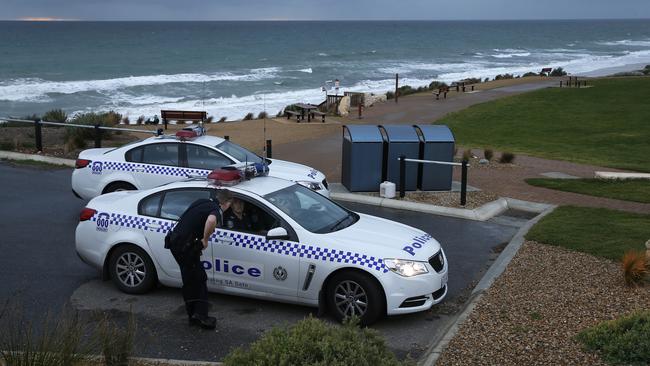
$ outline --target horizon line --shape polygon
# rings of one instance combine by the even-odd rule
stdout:
[[[601,20],[650,20],[650,17],[628,18],[526,18],[516,19],[512,18],[494,19],[306,19],[302,20],[288,19],[215,19],[211,20],[201,19],[123,19],[85,19],[67,18],[45,17],[25,17],[13,19],[0,19],[1,22],[286,22],[288,23],[293,22],[297,23],[302,22],[396,22],[461,22],[474,21],[478,22],[483,21],[488,22],[511,21],[578,21]]]

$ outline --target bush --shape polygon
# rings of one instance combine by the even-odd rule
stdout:
[[[628,250],[622,257],[621,262],[625,284],[629,286],[639,285],[643,283],[648,272],[646,256],[643,251]]]
[[[130,125],[130,120],[128,116],[125,116],[122,120],[122,124],[126,125]]]
[[[254,118],[254,114],[251,112],[247,113],[243,118],[243,120],[252,120]]]
[[[204,123],[212,123],[214,119],[214,116],[209,116],[205,119]]]
[[[598,351],[605,361],[614,364],[639,365],[647,365],[650,358],[650,311],[646,310],[628,315],[612,321],[607,321],[579,333],[576,338],[585,345],[586,350]]]
[[[467,78],[460,81],[466,84],[474,84],[481,83],[481,79],[479,78]]]
[[[567,75],[567,72],[564,71],[562,67],[558,67],[558,68],[552,70],[550,74],[550,76],[556,77],[561,76],[563,76]]]
[[[537,73],[533,72],[526,72],[526,73],[521,76],[524,77],[530,77],[541,76]]]
[[[490,81],[489,77],[486,77],[484,80],[484,82],[489,82]]]
[[[471,160],[473,155],[472,154],[471,149],[468,149],[464,151],[462,156],[462,160],[469,161]]]
[[[393,99],[395,96],[394,92],[390,91],[388,91],[387,93],[386,91],[386,96],[388,100]]]
[[[61,109],[54,109],[45,113],[42,118],[43,121],[56,122],[64,123],[67,119],[67,114]]]
[[[107,366],[128,366],[130,357],[133,350],[135,331],[136,333],[136,324],[132,312],[130,314],[127,326],[124,330],[118,325],[106,317],[102,319],[98,327],[101,346],[105,364]]]
[[[495,76],[494,80],[503,80],[512,79],[515,77],[511,74],[507,73],[505,74],[500,74],[496,76]]]
[[[266,111],[263,111],[258,114],[257,119],[264,119],[268,118],[268,115]]]
[[[68,121],[70,124],[74,124],[92,126],[97,125],[109,127],[117,126],[123,117],[118,113],[110,111],[103,113],[81,113],[76,115]],[[66,141],[72,136],[77,135],[84,139],[89,139],[94,138],[95,132],[93,128],[71,128],[69,126],[66,130]],[[102,136],[109,138],[110,136],[110,131],[102,131]]]
[[[484,158],[488,160],[488,161],[492,160],[493,156],[493,151],[490,149],[485,149],[484,152]]]
[[[640,71],[645,75],[649,75],[650,73],[650,65],[646,65],[644,69]]]
[[[309,317],[288,328],[274,328],[268,332],[260,339],[252,344],[247,352],[240,348],[230,353],[224,360],[225,365],[346,365],[363,365],[384,366],[401,364],[389,350],[378,332],[367,328],[359,329],[353,321],[348,322],[341,326],[331,324]]]
[[[433,81],[429,84],[428,89],[431,90],[435,90],[441,88],[448,87],[448,85],[446,83],[437,81]]]
[[[143,115],[139,116],[136,120],[136,125],[141,125],[143,124],[145,120],[145,116]]]
[[[227,118],[228,117],[224,116],[222,117],[217,121],[220,123],[226,122]]]
[[[514,162],[515,158],[515,154],[508,152],[503,152],[501,155],[499,162],[503,164],[509,164]]]

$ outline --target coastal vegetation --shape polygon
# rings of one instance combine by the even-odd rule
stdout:
[[[526,234],[526,239],[570,249],[613,260],[619,261],[628,250],[644,250],[644,243],[650,236],[650,215],[625,212],[601,208],[593,208],[569,206],[561,206],[546,216]]]
[[[458,112],[450,114],[436,123],[449,125],[459,144],[467,146],[481,146],[498,150],[532,155],[552,159],[641,171],[650,173],[650,146],[648,142],[650,138],[650,104],[646,102],[650,97],[650,78],[639,77],[635,78],[616,78],[593,80],[590,88],[550,88],[479,104]]]
[[[541,178],[531,178],[525,180],[530,185],[557,190],[607,198],[644,203],[650,203],[650,180],[637,179],[621,180],[589,179],[563,179]]]

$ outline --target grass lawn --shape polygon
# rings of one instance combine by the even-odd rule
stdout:
[[[556,190],[571,192],[600,197],[629,201],[645,203],[650,203],[650,180],[637,179],[623,180],[583,179],[562,179],[540,178],[525,179],[527,183],[534,186],[543,187]]]
[[[549,88],[476,105],[459,112],[452,113],[436,123],[449,125],[460,145],[475,148],[487,148],[573,162],[613,167],[645,172],[650,172],[650,102],[650,78],[646,77],[593,80],[590,88]]]
[[[72,169],[66,165],[56,164],[32,160],[18,160],[0,159],[0,163],[4,163],[9,165],[18,166],[26,166],[35,168],[40,169]]]
[[[545,217],[528,232],[526,239],[567,248],[618,261],[626,251],[631,249],[640,250],[645,250],[645,243],[650,237],[650,216],[600,208],[592,208],[569,206],[561,206]]]

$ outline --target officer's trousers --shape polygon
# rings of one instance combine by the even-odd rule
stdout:
[[[180,268],[183,283],[182,292],[188,316],[190,317],[194,314],[201,316],[208,316],[208,301],[207,276],[200,260],[201,251],[194,251],[187,253],[172,250],[172,253]]]

